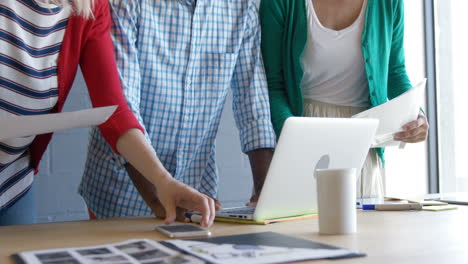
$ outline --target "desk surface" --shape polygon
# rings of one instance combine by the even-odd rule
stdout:
[[[243,225],[227,223],[217,223],[210,229],[215,236],[256,232],[272,231],[341,247],[350,248],[367,253],[368,257],[333,261],[333,263],[412,263],[468,263],[468,207],[461,206],[456,210],[435,212],[419,211],[402,211],[396,212],[384,211],[358,211],[358,232],[352,235],[332,236],[318,235],[318,218],[291,222],[272,224],[264,226],[254,225]],[[154,231],[154,226],[162,221],[146,218],[127,218],[119,219],[84,221],[16,226],[0,227],[0,263],[13,263],[8,256],[15,252],[53,248],[70,247],[80,247],[111,243],[134,238],[147,238],[162,241],[165,237]],[[330,263],[330,261],[323,260],[310,263]]]

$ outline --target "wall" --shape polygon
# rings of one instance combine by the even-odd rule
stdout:
[[[77,193],[77,189],[83,170],[87,140],[88,128],[81,128],[57,132],[55,133],[52,141],[40,165],[40,172],[36,176],[34,184],[35,191],[34,193],[37,204],[37,222],[45,222],[66,221],[83,219],[87,219],[87,215],[84,203],[80,196]],[[72,111],[91,107],[87,91],[80,74],[76,80],[66,104],[63,111]]]

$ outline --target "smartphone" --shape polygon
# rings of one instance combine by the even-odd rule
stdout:
[[[199,226],[188,224],[175,224],[171,225],[159,225],[155,227],[155,231],[156,230],[166,235],[171,238],[190,237],[204,237],[211,236],[211,232],[210,231]]]

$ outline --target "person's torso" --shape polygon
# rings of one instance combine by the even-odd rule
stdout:
[[[365,67],[361,47],[361,39],[365,18],[365,12],[367,5],[367,1],[364,1],[357,17],[354,22],[342,29],[338,30],[331,29],[323,26],[314,8],[312,0],[305,0],[306,4],[308,24],[308,39],[301,59],[304,73],[301,85],[303,97],[306,99],[311,99],[327,103],[344,106],[365,107],[369,107],[369,96],[367,78],[365,72]]]
[[[58,97],[57,62],[67,23],[71,10],[66,10],[53,5],[33,0],[2,0],[0,4],[0,22],[1,26],[0,35],[0,116],[48,114],[57,103]],[[29,185],[25,181],[30,181],[33,173],[30,163],[28,149],[35,136],[7,139],[0,141],[0,195],[7,197],[14,197],[22,189]],[[0,207],[6,203],[8,199],[4,198],[0,203]],[[21,187],[14,187],[13,185],[24,185]]]
[[[180,175],[186,175],[189,168],[200,170],[213,164],[213,156],[214,142],[227,92],[230,86],[246,29],[249,14],[248,1],[184,0],[176,1],[142,1],[138,27],[139,35],[137,40],[140,57],[139,64],[142,74],[140,111],[147,131],[159,156],[168,168],[178,169],[174,172],[176,178]]]
[[[364,28],[362,35],[362,48],[369,88],[370,102],[371,106],[377,106],[387,101],[389,97],[393,97],[408,89],[408,82],[404,83],[407,78],[404,71],[404,65],[398,64],[404,60],[404,55],[401,48],[403,36],[404,18],[403,0],[368,0]],[[305,0],[272,0],[270,1],[262,1],[261,17],[272,16],[279,21],[282,32],[275,41],[283,41],[283,48],[279,52],[283,62],[281,66],[284,87],[287,98],[289,110],[295,115],[303,115],[303,98],[300,84],[303,78],[302,56],[307,42],[308,26],[306,12]],[[262,23],[262,35],[269,34],[276,34],[277,26]],[[389,68],[398,70],[391,84],[389,80]],[[277,111],[285,111],[278,106],[270,105]],[[274,51],[268,51],[268,56],[272,55]],[[281,67],[274,65],[265,65],[268,67]],[[394,90],[392,95],[388,94],[389,90]],[[271,100],[277,100],[276,96]]]

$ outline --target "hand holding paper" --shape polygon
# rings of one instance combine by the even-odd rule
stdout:
[[[418,119],[420,108],[422,104],[423,93],[426,85],[426,79],[425,79],[410,90],[391,100],[383,104],[354,115],[353,118],[376,118],[380,120],[374,141],[371,146],[373,148],[389,146],[394,146],[402,143],[394,140],[394,134],[403,131],[403,127],[409,123]]]
[[[419,114],[417,120],[411,122],[403,126],[404,131],[394,134],[394,140],[396,140],[404,142],[415,143],[420,142],[426,140],[428,133],[429,125],[426,118],[423,114]]]

